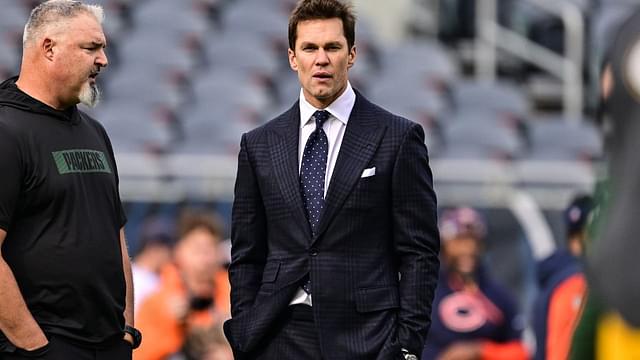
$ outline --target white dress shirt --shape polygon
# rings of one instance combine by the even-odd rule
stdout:
[[[347,86],[342,94],[332,103],[324,109],[318,109],[313,106],[306,100],[302,89],[301,88],[299,101],[300,113],[299,152],[299,172],[300,170],[305,146],[310,136],[316,128],[316,124],[312,117],[315,112],[321,110],[327,110],[331,115],[323,125],[323,129],[327,136],[328,142],[328,149],[327,166],[325,174],[325,183],[324,192],[325,198],[327,193],[335,166],[348,121],[354,106],[356,99],[356,95],[349,82]],[[289,305],[300,304],[312,305],[311,295],[307,293],[300,287]]]

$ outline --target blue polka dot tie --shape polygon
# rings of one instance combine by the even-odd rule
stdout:
[[[325,178],[328,154],[328,139],[323,129],[323,125],[330,115],[327,111],[316,111],[313,116],[316,124],[316,129],[309,137],[305,146],[302,160],[300,176],[300,184],[303,201],[309,223],[313,234],[315,235],[320,220],[320,216],[324,205],[324,198]],[[310,279],[308,275],[302,280],[302,289],[310,295],[311,293]]]
[[[324,194],[325,180],[328,152],[328,139],[322,127],[324,123],[329,117],[328,111],[316,111],[313,116],[316,124],[316,130],[309,136],[304,150],[301,167],[300,178],[300,183],[303,200],[309,224],[314,235],[320,220],[320,215],[324,205]]]

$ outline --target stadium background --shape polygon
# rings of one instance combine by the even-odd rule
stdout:
[[[355,8],[359,18],[356,35],[359,58],[350,75],[352,84],[374,101],[425,126],[435,179],[435,186],[441,208],[468,204],[481,210],[489,224],[486,259],[492,273],[517,294],[523,313],[527,315],[536,291],[534,261],[546,255],[565,240],[562,210],[575,193],[592,191],[603,157],[602,135],[594,122],[598,95],[597,74],[616,27],[639,1],[573,0],[399,0],[355,0]],[[287,18],[294,0],[94,0],[106,9],[105,29],[108,40],[109,68],[99,79],[104,95],[103,102],[90,112],[105,126],[113,142],[119,166],[121,190],[129,220],[127,235],[135,254],[142,220],[156,214],[172,220],[186,206],[213,209],[226,221],[228,233],[237,153],[241,134],[261,124],[291,106],[299,94],[298,80],[287,64]],[[6,78],[19,72],[22,28],[36,0],[3,0],[0,15],[0,77]]]

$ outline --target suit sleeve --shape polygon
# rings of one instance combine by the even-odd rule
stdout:
[[[266,243],[266,217],[261,195],[256,176],[248,155],[246,135],[243,135],[239,154],[237,174],[235,188],[235,195],[232,212],[231,249],[232,260],[229,271],[229,278],[231,285],[231,310],[233,318],[252,306],[257,293],[260,286],[267,252]]]
[[[431,310],[439,269],[439,260],[438,255],[440,246],[437,219],[436,199],[427,151],[424,141],[424,133],[421,126],[414,124],[406,133],[397,156],[392,179],[392,208],[394,245],[399,264],[400,280],[400,301],[399,324],[397,335],[399,344],[404,348],[415,354],[421,353],[431,322]]]

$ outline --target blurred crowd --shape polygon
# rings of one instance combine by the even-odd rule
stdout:
[[[567,359],[571,351],[574,333],[579,324],[587,292],[587,284],[581,259],[588,244],[588,230],[592,223],[595,203],[592,197],[578,194],[562,213],[567,235],[554,253],[538,262],[536,269],[539,291],[530,315],[523,313],[513,293],[494,276],[495,268],[485,255],[490,228],[482,211],[467,207],[448,208],[441,212],[439,223],[442,244],[440,277],[433,306],[432,325],[421,359]],[[229,318],[229,285],[227,267],[230,261],[228,243],[223,238],[224,231],[221,219],[212,211],[185,207],[175,219],[159,215],[148,217],[141,226],[136,253],[133,259],[136,311],[136,324],[144,334],[143,346],[134,352],[134,358],[140,360],[185,359],[221,360],[234,358],[222,332],[222,322]],[[574,344],[574,351],[586,351],[579,346],[593,346],[593,339]],[[527,331],[531,332],[529,339],[523,334]]]
[[[223,240],[224,229],[221,221],[213,213],[202,210],[184,210],[178,219],[148,218],[142,226],[139,248],[132,264],[134,283],[136,326],[144,333],[144,343],[135,353],[135,359],[158,359],[185,360],[189,359],[220,360],[233,359],[232,354],[222,331],[222,322],[230,317],[230,288],[227,271],[229,261]]]

